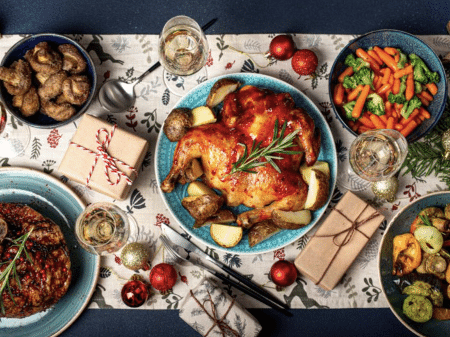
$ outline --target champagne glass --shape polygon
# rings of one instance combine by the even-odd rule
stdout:
[[[114,204],[106,202],[98,202],[90,205],[81,213],[76,222],[75,229],[77,240],[84,249],[91,253],[101,255],[107,255],[118,251],[126,244],[131,235],[132,230],[137,231],[137,225],[134,219]]]
[[[23,154],[29,143],[30,139],[30,131],[28,126],[23,124],[24,123],[19,122],[6,112],[4,105],[0,102],[0,157],[7,158],[13,158],[19,156]]]
[[[168,21],[164,26],[159,38],[159,55],[160,61],[164,68],[164,72],[163,76],[165,84],[170,91],[177,96],[181,96],[200,83],[207,79],[207,74],[205,66],[209,52],[208,42],[203,31],[195,20],[186,16],[176,16]]]
[[[404,136],[396,130],[385,129],[379,130],[370,130],[363,133],[356,138],[352,143],[350,147],[348,159],[344,161],[343,165],[340,165],[337,182],[339,186],[352,191],[361,191],[366,189],[373,182],[386,180],[397,173],[404,161],[408,152],[407,142]]]

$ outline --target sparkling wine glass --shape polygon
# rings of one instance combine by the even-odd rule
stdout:
[[[23,154],[29,143],[30,139],[30,131],[28,126],[23,124],[24,123],[19,122],[6,112],[4,105],[0,102],[0,157],[5,158],[13,158],[19,156]]]
[[[116,252],[122,248],[133,234],[136,234],[138,228],[134,218],[128,215],[116,205],[108,202],[98,202],[90,205],[81,213],[76,222],[75,229],[77,240],[84,249],[91,253],[101,255],[107,255]]]
[[[339,167],[337,182],[339,186],[352,191],[362,191],[369,187],[371,182],[382,181],[391,177],[397,173],[404,161],[408,152],[408,145],[404,136],[399,131],[388,129],[370,130],[363,133],[356,138],[351,144],[348,157]]]
[[[205,66],[209,52],[208,42],[204,33],[196,21],[186,16],[177,16],[170,19],[164,26],[159,38],[159,55],[160,61],[164,68],[163,78],[168,89],[175,95],[181,96],[200,83],[207,79],[207,74]]]

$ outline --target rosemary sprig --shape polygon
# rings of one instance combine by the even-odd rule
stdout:
[[[15,279],[17,284],[20,289],[21,287],[20,280],[17,274],[16,266],[16,262],[20,257],[23,251],[25,254],[27,259],[32,262],[30,257],[25,247],[26,242],[33,230],[33,227],[29,232],[14,240],[10,240],[13,242],[13,246],[17,246],[18,250],[14,258],[10,261],[8,265],[3,271],[0,275],[0,304],[1,312],[5,315],[5,310],[2,299],[3,292],[6,288],[8,291],[11,299],[14,301],[14,299],[11,288],[9,283],[11,275]]]
[[[295,137],[300,130],[298,129],[284,137],[284,134],[287,126],[287,122],[284,122],[279,137],[278,134],[278,119],[275,121],[273,138],[272,142],[266,147],[260,148],[262,141],[257,144],[254,139],[249,155],[247,147],[245,144],[237,143],[244,148],[244,152],[237,162],[233,163],[231,171],[225,176],[228,176],[240,171],[250,173],[257,173],[253,169],[257,167],[262,166],[268,163],[273,166],[277,172],[281,173],[281,171],[274,161],[276,159],[281,159],[283,158],[275,154],[285,154],[292,155],[301,153],[301,151],[291,151],[286,149],[295,145],[294,140]],[[263,158],[267,161],[265,162],[258,159]]]

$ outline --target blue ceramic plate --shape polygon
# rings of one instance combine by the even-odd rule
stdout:
[[[365,34],[351,41],[348,45],[344,47],[335,60],[330,73],[329,82],[329,89],[330,101],[337,117],[346,129],[357,137],[357,134],[347,126],[346,119],[342,118],[340,109],[335,106],[333,100],[333,92],[338,77],[347,67],[344,63],[346,57],[350,54],[354,54],[359,47],[365,50],[376,45],[382,48],[389,46],[400,49],[407,54],[414,53],[421,57],[430,69],[432,71],[438,72],[441,81],[437,83],[438,89],[438,93],[427,109],[431,113],[431,118],[425,121],[407,137],[408,142],[413,142],[419,139],[429,132],[438,121],[444,110],[447,98],[447,81],[444,68],[439,58],[433,50],[424,42],[415,36],[408,33],[396,30],[380,30]]]
[[[69,248],[73,274],[71,284],[65,296],[53,307],[43,312],[22,319],[0,318],[0,336],[21,337],[56,336],[66,329],[81,313],[88,303],[95,289],[99,275],[100,261],[99,256],[88,253],[78,246],[73,227],[78,216],[85,208],[84,204],[73,191],[57,179],[47,174],[35,170],[22,168],[0,168],[0,202],[14,202],[27,204],[45,216],[53,220],[60,226]]]
[[[10,113],[23,122],[33,127],[40,128],[55,128],[70,123],[82,115],[87,109],[94,98],[97,84],[97,78],[94,64],[90,56],[78,43],[71,39],[62,35],[54,34],[38,34],[23,39],[14,44],[5,55],[0,65],[8,67],[15,61],[22,59],[27,51],[34,48],[38,43],[46,41],[56,50],[57,46],[63,44],[70,44],[74,45],[85,59],[87,63],[86,71],[83,74],[87,75],[91,84],[91,88],[89,96],[87,100],[84,104],[77,108],[76,114],[66,121],[59,122],[39,112],[32,116],[26,117],[21,114],[20,110],[12,105],[12,96],[8,93],[3,85],[0,85],[0,98]]]
[[[432,319],[425,323],[417,323],[411,320],[403,314],[402,308],[405,297],[394,283],[394,278],[392,274],[393,266],[392,255],[393,243],[393,238],[397,235],[409,232],[411,223],[422,209],[432,206],[441,207],[445,207],[450,201],[450,192],[435,192],[427,195],[406,206],[392,219],[385,232],[380,246],[378,259],[379,271],[379,275],[384,293],[388,301],[390,308],[397,318],[410,330],[420,336],[442,336],[447,335],[450,330],[450,321],[439,321]]]
[[[292,96],[297,105],[305,110],[314,120],[315,124],[321,131],[322,139],[319,160],[327,161],[330,166],[331,175],[330,184],[330,197],[326,205],[314,212],[311,223],[306,227],[296,230],[284,230],[250,249],[246,233],[238,245],[229,249],[222,248],[213,241],[209,233],[209,226],[193,230],[194,220],[181,204],[181,200],[186,196],[187,185],[178,184],[172,193],[163,193],[160,189],[162,197],[172,214],[188,233],[208,246],[229,252],[243,254],[253,254],[267,252],[286,246],[304,235],[314,226],[325,211],[334,189],[337,170],[337,160],[335,146],[331,131],[322,114],[310,99],[296,88],[280,80],[268,76],[257,74],[243,73],[214,78],[204,82],[192,90],[177,103],[175,107],[182,107],[193,108],[204,105],[211,88],[216,81],[224,77],[236,79],[244,85],[252,85],[272,90],[279,93],[286,92]],[[176,143],[169,141],[162,131],[160,132],[156,149],[155,163],[157,179],[159,186],[169,172],[172,165]],[[250,209],[242,205],[232,209],[236,215]]]

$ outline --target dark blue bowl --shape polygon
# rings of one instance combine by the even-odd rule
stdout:
[[[5,55],[0,65],[8,67],[15,61],[22,59],[27,51],[34,48],[38,43],[46,41],[56,50],[57,46],[61,44],[70,44],[74,45],[85,59],[87,63],[87,68],[85,72],[89,79],[91,84],[91,88],[89,96],[86,102],[81,106],[77,107],[77,113],[66,121],[57,121],[39,112],[34,115],[29,117],[25,117],[21,114],[20,110],[12,105],[12,96],[8,93],[3,85],[0,86],[0,99],[11,114],[26,124],[33,127],[40,128],[54,128],[62,126],[73,121],[82,115],[88,108],[94,98],[97,84],[97,78],[94,64],[91,58],[81,45],[69,38],[58,34],[38,34],[23,39],[15,44]]]
[[[382,48],[389,46],[400,49],[407,54],[414,53],[421,57],[430,69],[438,73],[441,81],[437,84],[438,88],[438,92],[434,99],[427,108],[431,115],[431,118],[426,120],[407,137],[408,142],[413,142],[419,139],[429,132],[439,120],[444,110],[447,99],[447,81],[444,68],[439,58],[436,54],[428,45],[418,38],[408,33],[396,30],[387,29],[371,32],[361,36],[353,40],[343,48],[337,57],[332,67],[329,79],[329,93],[332,106],[337,117],[345,128],[354,135],[359,135],[348,126],[345,118],[342,117],[340,108],[335,106],[333,100],[333,91],[338,77],[347,67],[344,63],[346,57],[350,54],[354,54],[358,48],[362,48],[366,51],[369,47],[378,46]]]

